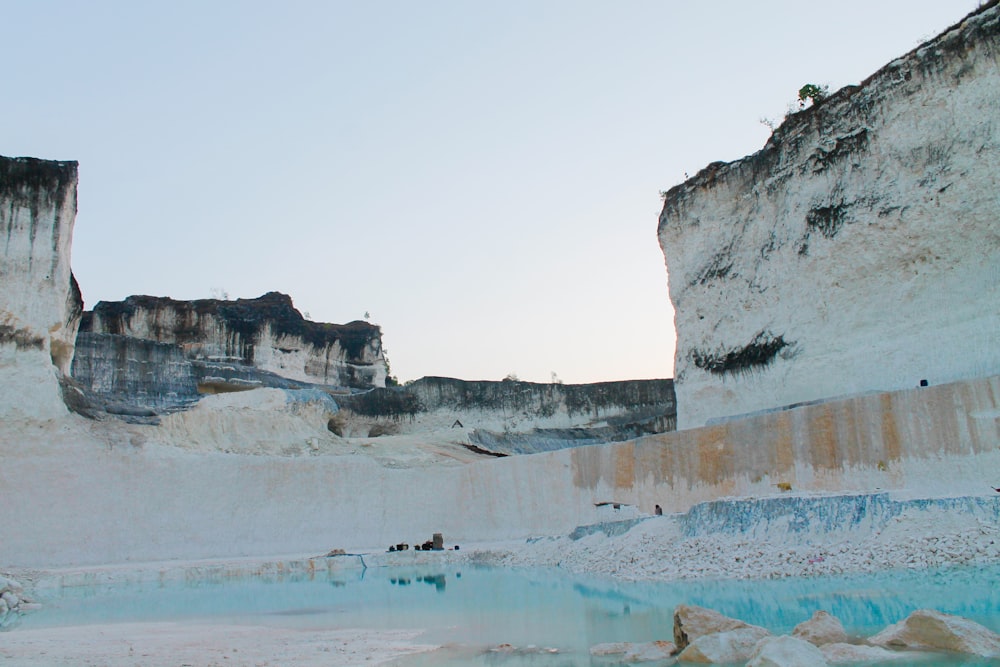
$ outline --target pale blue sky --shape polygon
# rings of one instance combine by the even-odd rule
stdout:
[[[0,107],[0,154],[80,161],[80,191],[72,262],[87,305],[140,293],[193,300],[223,289],[234,299],[282,290],[317,321],[347,322],[369,313],[382,327],[394,373],[404,381],[428,375],[497,380],[511,372],[526,380],[579,382],[671,376],[674,334],[663,258],[656,240],[659,194],[714,160],[732,160],[760,149],[768,135],[761,117],[780,118],[804,82],[841,87],[859,81],[976,8],[976,0],[847,0],[823,3],[783,0],[690,2],[640,0],[368,1],[0,1],[6,63]]]

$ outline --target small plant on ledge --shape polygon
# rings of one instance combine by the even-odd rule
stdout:
[[[829,91],[828,86],[819,86],[810,83],[801,87],[798,92],[798,103],[800,109],[804,109],[809,101],[815,106],[823,101],[828,95]]]

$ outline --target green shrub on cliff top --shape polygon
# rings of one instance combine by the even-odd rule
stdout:
[[[810,99],[814,105],[819,103],[827,97],[829,91],[827,86],[818,86],[814,84],[806,84],[799,89],[798,94],[799,108],[803,108]]]

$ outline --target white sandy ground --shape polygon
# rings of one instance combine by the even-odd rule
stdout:
[[[381,550],[362,550],[367,567],[444,562],[520,566],[558,566],[573,572],[601,574],[629,580],[663,580],[712,577],[756,578],[870,572],[895,567],[917,568],[1000,563],[1000,525],[942,512],[907,512],[876,532],[849,530],[793,536],[780,530],[761,540],[717,535],[684,539],[674,516],[652,517],[616,538],[597,533],[575,540],[565,537],[542,537],[525,541],[463,545],[461,551],[387,553]],[[273,627],[202,621],[98,625],[39,629],[17,629],[0,634],[0,663],[14,667],[65,666],[152,667],[319,665],[377,665],[407,654],[439,648],[419,643],[420,631]],[[47,580],[111,580],[171,576],[206,568],[242,574],[260,564],[294,563],[310,556],[277,558],[179,562],[79,569],[10,572],[30,589]],[[344,556],[344,567],[356,567],[351,556]]]
[[[285,665],[336,667],[379,664],[403,655],[430,650],[437,647],[412,643],[419,631],[352,629],[294,629],[244,625],[184,622],[151,622],[20,630],[4,633],[0,642],[0,657],[5,667],[65,666],[70,667],[198,667],[234,666],[277,667]]]

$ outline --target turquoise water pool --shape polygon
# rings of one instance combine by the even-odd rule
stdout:
[[[591,659],[587,651],[594,644],[617,641],[647,641],[672,638],[672,608],[681,603],[702,605],[782,634],[823,608],[840,619],[850,633],[867,637],[919,608],[931,608],[968,617],[1000,633],[1000,566],[927,571],[892,571],[874,575],[784,579],[628,583],[603,578],[579,576],[552,569],[521,570],[464,566],[356,569],[329,574],[200,578],[196,580],[93,585],[53,588],[38,594],[44,607],[21,618],[20,628],[124,622],[203,619],[310,628],[424,629],[418,642],[452,644],[450,651],[400,660],[398,665],[482,664],[571,666],[615,664],[605,659]],[[558,649],[559,653],[484,653],[486,647],[507,643],[521,648],[531,645]],[[938,661],[929,664],[1000,667],[1000,660]]]

